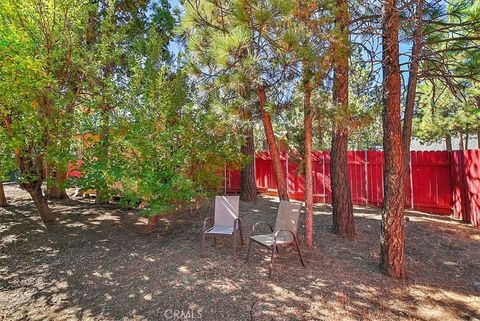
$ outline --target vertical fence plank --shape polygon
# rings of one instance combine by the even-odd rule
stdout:
[[[416,152],[415,151],[411,151],[410,154],[409,163],[409,167],[408,165],[409,170],[408,177],[409,183],[410,201],[410,208],[413,209],[414,209],[415,205],[415,199],[413,189],[413,177],[412,160],[414,157],[412,156],[416,155]]]
[[[454,151],[452,157],[453,161],[452,170],[452,179],[454,183],[453,200],[454,216],[466,222],[470,222],[475,226],[480,227],[480,150],[467,150],[463,151]]]
[[[452,214],[456,217],[480,226],[480,150],[470,150],[468,151],[444,151],[428,152],[412,151],[410,155],[410,173],[407,184],[407,206],[421,211],[439,214]],[[351,151],[348,155],[348,176],[352,191],[352,198],[355,204],[381,206],[383,201],[383,151]],[[330,153],[327,151],[313,152],[314,202],[331,203],[331,196]],[[277,188],[272,163],[268,152],[256,153],[255,164],[256,185],[260,192],[276,193]],[[288,159],[286,153],[281,153],[289,191],[294,198],[303,200],[304,188],[304,178],[299,173],[297,155],[291,154]],[[240,171],[226,166],[224,174],[224,186],[225,192],[238,192],[240,188]]]
[[[369,192],[368,188],[369,184],[368,173],[368,153],[365,149],[364,154],[364,164],[365,182],[365,205],[368,206],[369,204]]]
[[[322,153],[322,181],[323,181],[322,185],[322,189],[324,204],[326,204],[326,173],[325,168],[326,166],[325,153]]]
[[[474,226],[480,227],[480,150],[467,150],[467,176],[468,196],[470,204],[470,221]]]

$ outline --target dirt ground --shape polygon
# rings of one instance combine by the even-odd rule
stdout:
[[[0,210],[0,320],[305,320],[480,320],[480,230],[448,218],[419,213],[409,213],[409,220],[406,224],[406,251],[408,278],[402,283],[381,274],[378,268],[380,218],[378,208],[356,208],[355,213],[358,236],[354,241],[340,238],[330,233],[331,209],[327,206],[315,207],[315,247],[312,251],[301,246],[308,265],[303,269],[294,251],[282,252],[276,262],[272,279],[267,278],[269,257],[268,250],[255,247],[249,264],[245,263],[246,246],[241,247],[238,259],[233,257],[231,239],[220,239],[216,245],[209,239],[205,257],[200,255],[201,226],[204,218],[213,213],[213,200],[206,202],[194,213],[187,209],[160,219],[157,230],[149,233],[144,220],[133,210],[122,210],[113,205],[99,207],[86,198],[50,203],[59,220],[59,224],[46,230],[41,223],[27,194],[13,186],[7,186],[6,193],[11,205]],[[256,203],[240,203],[241,216],[244,220],[246,239],[253,224],[261,219],[274,223],[278,202],[272,198],[259,198]]]

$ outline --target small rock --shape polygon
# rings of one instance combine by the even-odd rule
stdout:
[[[474,282],[474,286],[476,290],[480,292],[480,282]]]

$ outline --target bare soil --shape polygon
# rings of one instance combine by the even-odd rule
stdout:
[[[303,269],[294,250],[282,251],[275,265],[272,279],[268,278],[269,253],[266,249],[255,247],[249,264],[245,263],[246,246],[241,247],[237,259],[233,256],[231,239],[219,239],[215,246],[210,239],[204,258],[200,252],[201,228],[204,217],[213,214],[213,200],[204,202],[198,210],[187,209],[162,217],[155,231],[148,231],[147,221],[134,210],[123,210],[114,205],[97,207],[91,200],[79,198],[50,204],[60,223],[45,230],[28,195],[14,186],[5,186],[10,206],[0,209],[0,320],[287,320],[480,320],[480,230],[452,219],[415,212],[408,213],[409,219],[406,223],[406,251],[408,278],[402,282],[383,276],[378,267],[380,216],[378,208],[355,208],[355,217],[358,234],[355,240],[342,239],[330,233],[331,207],[315,206],[315,247],[311,251],[302,246],[308,267]],[[274,224],[278,203],[277,199],[264,197],[253,203],[240,203],[241,216],[245,222],[245,241],[255,221],[264,220]]]

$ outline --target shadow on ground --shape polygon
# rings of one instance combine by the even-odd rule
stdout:
[[[379,210],[374,208],[355,208],[358,236],[354,241],[339,238],[330,233],[331,211],[330,206],[316,206],[315,211],[315,248],[307,251],[303,246],[308,268],[303,269],[294,251],[283,252],[276,263],[272,280],[267,278],[269,252],[259,247],[255,248],[249,264],[244,262],[246,246],[242,247],[237,259],[233,256],[230,239],[221,239],[216,246],[210,241],[204,257],[200,254],[200,230],[203,219],[213,213],[213,201],[206,202],[196,211],[185,210],[162,218],[155,232],[146,230],[146,221],[134,211],[125,211],[112,206],[97,207],[87,200],[73,200],[51,204],[61,223],[47,230],[41,225],[26,194],[10,186],[6,191],[13,205],[0,210],[0,317],[6,320],[85,319],[116,320],[120,319],[157,320],[194,319],[213,320],[473,320],[480,317],[480,291],[474,285],[480,281],[480,231],[457,221],[416,212],[410,213],[406,228],[406,250],[408,277],[404,282],[395,281],[382,275],[377,267],[380,222]],[[241,212],[247,235],[255,221],[264,220],[274,223],[278,203],[273,198],[259,198],[256,203],[241,203]]]

